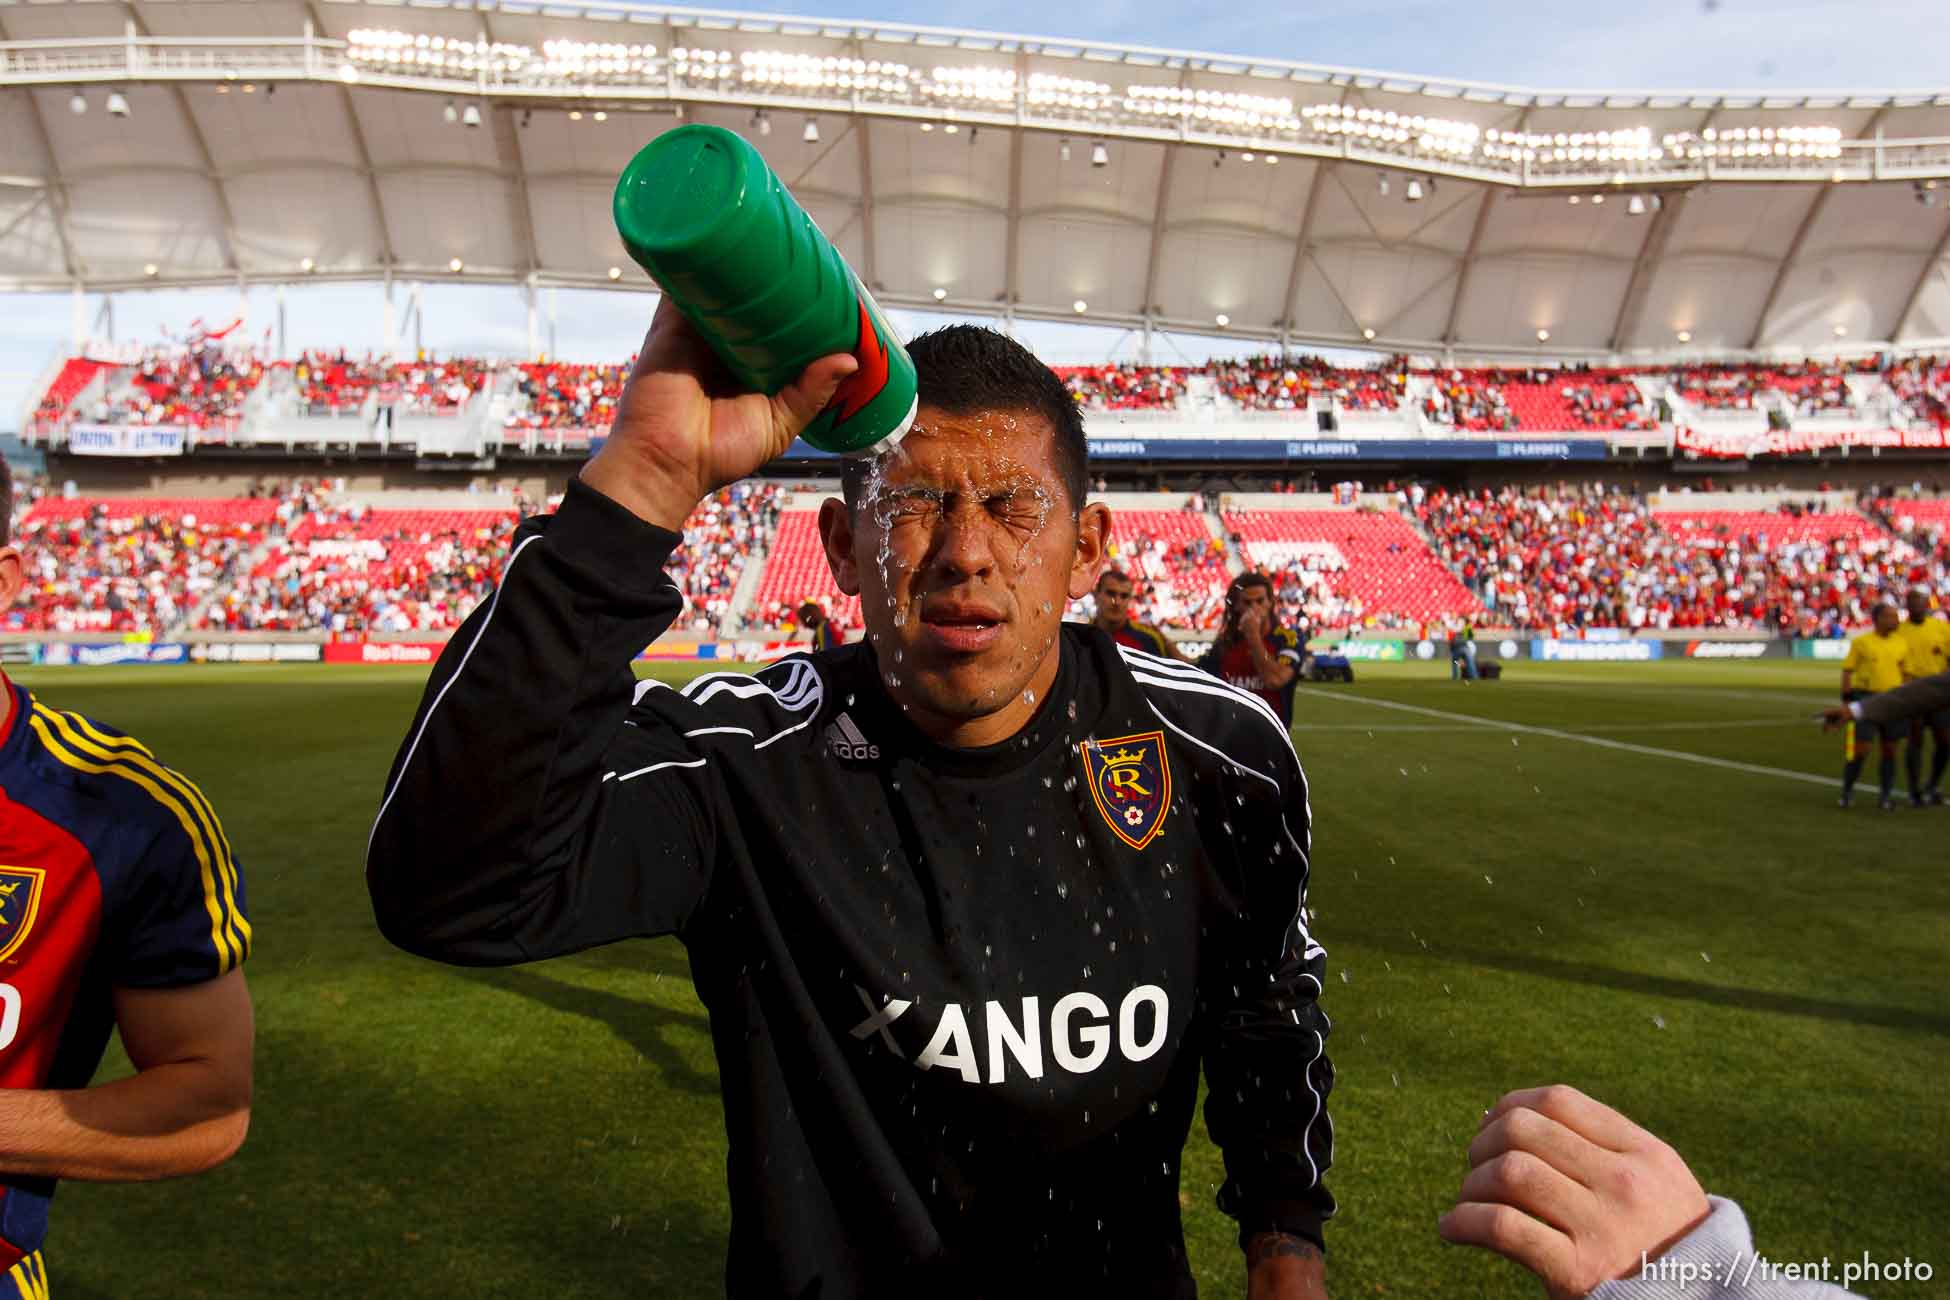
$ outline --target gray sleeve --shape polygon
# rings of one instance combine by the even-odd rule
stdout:
[[[1936,712],[1950,707],[1950,671],[1915,680],[1903,686],[1859,701],[1861,718],[1878,723],[1892,722],[1915,715]]]
[[[1772,1262],[1756,1255],[1749,1226],[1737,1202],[1710,1195],[1711,1215],[1661,1257],[1652,1261],[1637,1275],[1604,1283],[1588,1294],[1585,1300],[1863,1300],[1855,1294],[1823,1280],[1808,1280],[1811,1273],[1818,1279],[1825,1262]]]

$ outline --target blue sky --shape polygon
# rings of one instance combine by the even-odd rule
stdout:
[[[952,9],[953,25],[1228,53],[1246,52],[1311,62],[1561,89],[1930,89],[1950,86],[1942,55],[1950,45],[1950,0],[1659,0],[1593,5],[1560,0],[1288,0],[1284,3],[1151,5],[1125,0],[1077,0],[1055,9],[1018,0],[963,0]],[[68,296],[0,295],[0,429],[11,428],[32,383],[65,346],[73,314]],[[524,308],[514,290],[434,285],[428,289],[424,344],[439,352],[520,353],[526,341]],[[381,340],[378,287],[323,286],[292,293],[287,312],[287,346],[373,349]],[[558,302],[558,353],[575,359],[620,359],[633,349],[647,320],[649,299],[639,295],[563,292]],[[154,292],[117,297],[117,337],[150,341],[196,317],[227,320],[238,312],[235,292]],[[1022,331],[1027,341],[1054,362],[1096,360],[1129,343],[1117,330],[1034,325]],[[781,2],[748,6],[778,12],[933,23],[945,21],[940,3]],[[276,319],[270,290],[259,290],[246,301],[253,334]],[[1167,345],[1187,356],[1202,355],[1209,342],[1182,338]],[[929,322],[912,315],[899,323],[912,330]]]

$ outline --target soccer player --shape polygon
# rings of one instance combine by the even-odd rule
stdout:
[[[1333,1156],[1320,993],[1325,954],[1306,929],[1310,820],[1304,776],[1285,727],[1258,699],[1061,618],[1067,602],[1088,592],[1104,557],[1110,512],[1085,500],[1083,417],[1051,370],[1000,332],[957,324],[914,340],[920,414],[895,453],[844,463],[844,497],[821,506],[822,538],[839,589],[861,597],[866,640],[675,688],[631,677],[630,659],[677,614],[681,598],[661,572],[696,501],[781,454],[855,363],[823,358],[774,397],[743,393],[666,301],[629,381],[612,435],[552,515],[523,525],[497,592],[448,644],[392,771],[371,838],[366,874],[380,928],[402,948],[458,964],[526,962],[633,936],[681,934],[712,1024],[727,1115],[732,1222],[726,1290],[736,1297],[1192,1296],[1178,1204],[1180,1160],[1204,1066],[1207,1124],[1227,1163],[1219,1206],[1238,1220],[1252,1296],[1283,1300],[1324,1295],[1321,1229],[1334,1204],[1321,1179]]]
[[[1225,617],[1218,639],[1197,662],[1198,668],[1264,700],[1276,717],[1291,723],[1295,687],[1304,659],[1304,648],[1296,634],[1275,621],[1273,584],[1265,574],[1250,572],[1238,575],[1230,582],[1225,598]]]
[[[1941,785],[1950,756],[1950,709],[1911,719],[1905,749],[1905,765],[1911,804],[1918,808],[1944,803]],[[1899,630],[1909,650],[1904,674],[1907,680],[1933,676],[1950,669],[1950,621],[1934,616],[1930,592],[1914,587],[1907,594],[1907,615]],[[1928,783],[1922,781],[1924,741],[1927,733],[1934,733],[1934,750]]]
[[[1131,616],[1131,604],[1134,598],[1134,584],[1128,574],[1116,569],[1106,569],[1099,576],[1093,589],[1096,609],[1092,621],[1094,626],[1118,644],[1146,653],[1182,662],[1185,660],[1167,636],[1158,628],[1142,623]]]
[[[249,1125],[253,1016],[241,966],[252,944],[242,881],[215,813],[197,788],[135,740],[78,714],[52,708],[0,675],[0,976],[0,1299],[43,1300],[49,1288],[41,1252],[55,1180],[132,1181],[187,1175],[219,1165],[238,1149]],[[11,483],[0,466],[0,610],[9,607],[27,580],[20,551],[10,544]],[[114,1028],[137,1070],[134,1076],[89,1087]]]
[[[815,602],[807,601],[798,610],[799,626],[809,634],[809,642],[814,650],[831,649],[844,644],[844,637],[828,617],[822,607]]]
[[[1842,666],[1841,691],[1845,705],[1903,685],[1910,644],[1899,634],[1900,615],[1893,604],[1883,603],[1874,608],[1874,629],[1853,639]],[[1897,736],[1908,729],[1904,724],[1862,720],[1852,724],[1849,756],[1845,766],[1840,804],[1845,809],[1852,803],[1853,789],[1866,761],[1865,741],[1874,740],[1879,744],[1881,759],[1879,808],[1892,810]]]

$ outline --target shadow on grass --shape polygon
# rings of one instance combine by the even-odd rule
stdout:
[[[1782,992],[1738,988],[1570,961],[1527,952],[1444,948],[1439,955],[1445,960],[1522,974],[1678,1000],[1950,1037],[1950,1016],[1903,1007],[1855,1004]],[[1362,942],[1387,951],[1412,956],[1425,955],[1419,948],[1389,940],[1363,938]]]
[[[483,984],[509,992],[556,1011],[577,1015],[603,1023],[655,1068],[666,1085],[696,1094],[718,1098],[721,1086],[715,1073],[702,1073],[665,1039],[665,1031],[675,1027],[710,1035],[709,1020],[701,1013],[668,1009],[653,1003],[561,981],[530,967],[462,968],[458,972]]]

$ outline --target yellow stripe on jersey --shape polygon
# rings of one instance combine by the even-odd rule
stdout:
[[[212,944],[220,976],[237,966],[244,956],[243,946],[228,924],[225,904],[234,911],[234,896],[229,898],[228,878],[205,838],[201,826],[175,785],[162,786],[134,766],[139,757],[131,754],[117,757],[96,749],[93,756],[106,762],[91,761],[88,744],[67,727],[62,715],[36,702],[29,723],[50,754],[65,765],[89,773],[118,776],[138,786],[174,815],[189,840],[198,860],[206,913],[210,918]]]
[[[203,792],[188,777],[161,763],[147,747],[133,737],[108,735],[82,714],[59,710],[60,716],[95,742],[94,749],[135,761],[140,756],[141,766],[157,773],[188,798],[201,821],[211,833],[207,837],[223,866],[225,902],[234,935],[239,939],[240,960],[249,954],[253,930],[248,921],[234,904],[239,880],[237,869],[221,820]]]
[[[5,1273],[5,1281],[14,1288],[20,1300],[50,1300],[50,1293],[44,1261],[40,1250],[25,1256]]]

